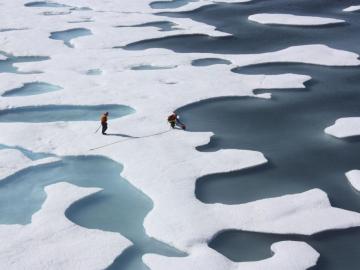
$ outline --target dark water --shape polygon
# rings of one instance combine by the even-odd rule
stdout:
[[[111,112],[109,116],[113,119],[118,118],[133,113],[134,109],[124,105],[114,105],[111,104],[107,105],[82,106],[72,105],[49,105],[33,107],[22,107],[10,109],[0,110],[0,122],[19,122],[38,123],[45,122],[68,121],[98,121],[101,114],[107,111]]]
[[[169,0],[167,1],[155,1],[151,3],[150,4],[151,8],[156,9],[163,9],[174,8],[178,8],[184,6],[190,2],[196,2],[196,0]]]
[[[74,46],[75,45],[71,44],[71,40],[80,37],[85,36],[92,35],[92,33],[89,29],[83,28],[76,28],[67,30],[64,31],[52,32],[50,36],[51,39],[58,40],[62,40],[67,47],[74,48]]]
[[[337,68],[300,64],[275,63],[257,65],[234,69],[233,72],[245,74],[272,74],[293,73],[310,75],[313,79],[306,84],[306,89],[296,89],[274,90],[257,89],[256,92],[272,92],[273,98],[269,100],[248,97],[238,98],[223,98],[205,101],[184,107],[178,110],[189,131],[213,131],[215,135],[209,145],[199,147],[198,151],[212,151],[229,148],[260,150],[270,162],[265,165],[237,172],[212,175],[198,179],[196,186],[196,197],[205,203],[215,203],[236,204],[266,198],[301,192],[314,188],[320,188],[326,192],[334,206],[360,212],[360,194],[351,187],[344,174],[349,170],[360,168],[360,137],[341,140],[324,133],[324,129],[341,117],[360,116],[360,67],[347,67]],[[165,16],[184,17],[212,25],[218,29],[233,35],[229,37],[211,37],[204,35],[184,35],[137,42],[126,46],[130,50],[139,50],[149,48],[165,48],[180,52],[245,53],[256,53],[273,51],[297,45],[314,44],[324,44],[334,48],[360,53],[360,17],[358,12],[346,13],[341,10],[349,6],[359,4],[354,1],[320,0],[309,1],[301,0],[288,1],[284,0],[264,1],[257,0],[246,3],[238,4],[217,4],[190,12],[160,14]],[[260,260],[271,256],[270,245],[275,242],[285,240],[299,240],[307,242],[322,255],[315,269],[328,270],[355,270],[359,268],[359,255],[360,229],[350,229],[322,233],[311,237],[284,235],[273,235],[236,231],[223,232],[210,242],[211,247],[233,260],[237,261]],[[256,13],[285,13],[327,17],[345,20],[347,23],[341,25],[308,27],[264,25],[248,21],[248,16]],[[196,60],[194,66],[201,66],[203,60]]]
[[[216,237],[211,242],[209,246],[224,254],[233,261],[250,261],[266,259],[272,256],[270,248],[272,244],[276,242],[289,240],[300,241],[304,241],[309,244],[321,254],[316,266],[312,267],[311,270],[333,269],[342,270],[357,270],[359,267],[359,262],[360,246],[357,242],[360,232],[359,228],[352,229],[333,232],[325,232],[309,237],[289,235],[263,234],[259,233],[236,231],[230,231],[223,233]],[[331,258],[323,255],[331,255]]]
[[[151,22],[137,25],[129,26],[116,26],[119,27],[155,27],[159,29],[159,31],[172,31],[176,29],[176,24],[173,23],[168,21],[157,21],[155,22]]]
[[[240,98],[228,98],[206,101],[180,109],[179,112],[189,131],[212,131],[216,134],[209,145],[200,147],[199,151],[213,151],[224,148],[247,149],[261,151],[269,161],[268,164],[232,173],[211,175],[198,179],[196,186],[196,197],[206,203],[219,202],[229,204],[243,203],[259,199],[306,191],[312,188],[322,188],[328,195],[333,206],[360,212],[360,194],[351,187],[344,174],[348,171],[360,167],[360,141],[357,137],[346,140],[340,140],[324,133],[324,129],[340,117],[360,116],[360,90],[358,86],[360,82],[360,69],[352,67],[346,68],[330,68],[299,64],[267,64],[233,70],[237,72],[255,74],[292,72],[311,75],[314,79],[308,84],[306,89],[272,90],[273,98],[269,100],[248,97]],[[337,270],[335,269],[355,270],[358,263],[358,243],[360,239],[360,230],[328,232],[314,245],[312,238],[302,238],[321,253],[321,260],[316,269]],[[261,249],[268,250],[272,242],[295,238],[284,236],[272,236],[270,241],[265,234],[250,233],[243,236],[244,232],[224,232],[217,237],[222,241],[213,241],[210,246],[227,256],[236,258],[241,260],[243,251],[255,258],[262,255]],[[241,239],[246,237],[246,245],[257,247],[245,251],[238,246],[245,243],[226,241],[230,239]],[[258,93],[270,91],[258,89]],[[345,246],[350,248],[339,248],[339,246]]]
[[[46,197],[44,186],[64,181],[83,187],[99,187],[104,190],[74,203],[67,210],[65,214],[71,221],[83,227],[99,229],[107,231],[118,232],[133,242],[132,246],[121,255],[117,259],[108,269],[140,270],[147,269],[140,259],[144,253],[155,253],[172,256],[184,255],[168,246],[147,236],[143,227],[144,216],[153,208],[152,202],[147,196],[135,188],[128,182],[120,176],[122,169],[121,165],[109,159],[98,156],[80,156],[76,157],[64,157],[58,162],[20,171],[0,181],[0,224],[30,224],[32,214],[39,210]]]
[[[126,48],[132,50],[140,50],[148,48],[165,48],[180,52],[203,52],[226,53],[256,53],[273,51],[286,48],[294,45],[317,44],[325,44],[335,48],[346,49],[352,51],[358,51],[360,40],[359,30],[360,26],[360,17],[358,12],[342,12],[342,9],[355,4],[359,1],[343,0],[316,0],[312,1],[304,0],[274,0],[270,1],[266,0],[255,0],[247,3],[231,4],[218,4],[201,8],[191,12],[173,13],[160,13],[160,15],[189,18],[201,22],[215,26],[219,30],[232,34],[234,36],[218,37],[210,37],[206,35],[185,35],[148,40],[129,44]],[[257,13],[288,13],[298,15],[307,15],[328,17],[345,20],[347,23],[343,25],[304,27],[265,25],[249,21],[248,16]]]
[[[273,90],[273,99],[269,100],[248,97],[240,98],[231,98],[208,101],[195,105],[191,105],[179,111],[186,122],[189,130],[196,131],[212,130],[216,134],[209,146],[199,148],[203,151],[210,151],[221,148],[235,148],[261,151],[271,161],[267,165],[234,173],[209,176],[198,180],[196,190],[197,197],[205,202],[242,203],[264,198],[277,196],[289,193],[298,193],[312,188],[319,187],[328,193],[333,204],[344,208],[360,211],[360,196],[349,184],[345,177],[344,173],[360,166],[360,140],[340,140],[324,133],[324,129],[332,124],[337,118],[360,115],[360,92],[358,86],[360,82],[360,68],[330,68],[299,64],[272,64],[260,69],[258,73],[283,73],[287,71],[303,74],[308,74],[314,78],[308,85],[306,90]],[[238,69],[237,72],[250,73],[255,73],[257,67]],[[256,90],[261,93],[269,90]]]

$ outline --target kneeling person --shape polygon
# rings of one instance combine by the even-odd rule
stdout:
[[[169,116],[168,117],[168,121],[173,129],[174,128],[175,128],[176,125],[182,126],[181,127],[184,131],[186,128],[186,126],[179,120],[179,116],[175,113],[174,113]]]

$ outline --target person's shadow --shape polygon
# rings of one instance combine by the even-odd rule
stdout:
[[[136,139],[134,138],[138,138],[140,137],[136,137],[129,135],[117,133],[107,133],[107,136],[115,136],[127,138],[132,138]]]

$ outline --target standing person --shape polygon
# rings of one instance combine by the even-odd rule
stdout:
[[[179,120],[179,116],[175,113],[174,113],[169,116],[168,117],[168,121],[173,129],[176,125],[180,125],[183,130],[187,129],[186,128],[186,126]]]
[[[106,131],[108,127],[107,122],[109,113],[107,112],[105,112],[101,117],[101,118],[102,134],[105,135],[107,135]]]

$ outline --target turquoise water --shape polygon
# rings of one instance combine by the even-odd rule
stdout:
[[[68,121],[99,121],[101,114],[107,111],[110,112],[109,119],[114,119],[133,113],[134,109],[124,105],[102,105],[86,106],[64,105],[45,105],[47,106],[29,107],[24,107],[2,110],[0,112],[0,122],[21,122],[38,123],[45,122]]]
[[[33,2],[30,2],[25,4],[26,7],[47,7],[56,8],[65,7],[69,7],[69,6],[50,1],[37,1]]]
[[[145,65],[137,65],[139,66],[135,66],[131,67],[131,70],[155,70],[172,69],[176,67],[177,66],[168,66],[170,67],[162,66]]]
[[[66,30],[64,31],[52,32],[50,36],[51,39],[58,40],[62,40],[66,46],[71,47],[69,48],[73,48],[75,47],[71,44],[71,40],[72,40],[79,37],[92,35],[92,33],[89,29],[83,28],[75,28],[73,29]]]
[[[12,149],[20,151],[20,152],[28,158],[32,160],[37,160],[50,157],[53,157],[54,155],[46,153],[38,152],[34,152],[18,146],[10,146],[2,144],[0,144],[0,150],[5,149]]]
[[[135,244],[123,253],[117,259],[108,269],[140,270],[147,269],[141,260],[141,256],[148,252],[174,256],[179,256],[183,254],[176,250],[147,236],[142,224],[145,216],[153,208],[152,201],[147,196],[134,187],[120,175],[123,167],[119,164],[107,158],[98,156],[62,157],[61,161],[20,171],[0,181],[0,224],[28,224],[31,220],[31,215],[38,211],[46,198],[44,190],[45,186],[64,181],[83,187],[99,187],[104,190],[72,204],[65,214],[70,220],[81,226],[120,233]]]
[[[25,96],[36,95],[49,92],[57,91],[62,89],[62,87],[42,82],[33,82],[31,83],[26,83],[21,87],[9,90],[5,92],[2,96],[6,97],[15,96]]]
[[[14,56],[1,51],[0,50],[0,54],[5,56],[8,58],[5,60],[0,60],[0,74],[3,73],[8,73],[29,74],[33,74],[42,73],[40,72],[19,72],[17,67],[13,65],[17,63],[36,62],[48,60],[51,58],[44,56]]]
[[[92,76],[96,75],[100,75],[102,74],[102,70],[100,69],[90,69],[88,70],[87,70],[86,74]]]
[[[232,63],[231,62],[227,60],[218,58],[201,58],[203,59],[199,59],[193,60],[191,64],[194,66],[209,66],[213,65],[222,64],[228,65]]]

